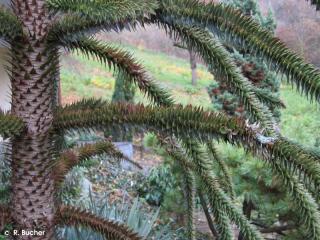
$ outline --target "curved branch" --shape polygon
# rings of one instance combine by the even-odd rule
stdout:
[[[233,188],[232,180],[228,167],[225,162],[221,159],[213,143],[214,142],[209,142],[208,144],[207,142],[207,147],[209,155],[213,158],[213,162],[214,160],[219,166],[219,167],[221,170],[227,186],[228,187],[228,191],[231,197],[231,199],[234,199],[235,195]]]
[[[186,212],[187,218],[187,234],[188,240],[195,240],[196,238],[196,233],[194,221],[194,215],[195,195],[195,181],[194,176],[191,170],[184,164],[180,162],[179,164],[181,167],[182,171],[182,175],[185,191],[186,202],[186,206],[187,214]]]
[[[246,126],[246,123],[240,119],[228,117],[218,113],[206,112],[199,108],[178,106],[163,108],[165,107],[158,107],[138,105],[127,103],[111,103],[105,102],[104,106],[93,108],[83,109],[83,101],[78,104],[76,103],[68,107],[58,109],[55,115],[53,127],[56,132],[71,129],[94,128],[109,128],[113,126],[136,127],[143,127],[153,131],[171,134],[175,134],[182,137],[195,137],[201,140],[208,140],[213,137],[234,143],[238,140],[240,143],[245,142],[260,141],[255,138],[256,132]],[[81,110],[77,110],[78,106]],[[73,110],[68,110],[69,107]]]
[[[277,164],[281,165],[283,169],[287,169],[287,170],[291,175],[300,174],[304,174],[300,178],[314,195],[316,199],[320,200],[320,157],[313,155],[313,152],[309,152],[304,149],[300,146],[284,138],[281,138],[281,141],[274,144],[271,150],[271,154],[268,158],[268,160],[271,164],[277,160]],[[287,161],[281,161],[281,159],[287,159]],[[301,173],[300,169],[304,169]],[[273,156],[271,160],[271,155]]]
[[[56,221],[59,225],[72,226],[79,226],[89,228],[99,233],[109,240],[143,240],[138,235],[138,234],[134,232],[127,227],[117,222],[114,222],[110,220],[103,219],[94,215],[93,214],[73,207],[61,205],[57,210],[56,215]]]
[[[173,101],[168,93],[163,89],[157,86],[157,85],[148,75],[146,71],[141,64],[140,64],[134,59],[130,53],[123,50],[113,45],[103,43],[91,38],[82,37],[77,40],[65,40],[61,45],[69,50],[79,50],[89,57],[90,56],[98,60],[102,63],[109,66],[110,70],[112,66],[123,73],[124,77],[129,81],[137,85],[141,91],[145,93],[155,104],[167,106],[173,104]]]
[[[112,142],[106,141],[101,141],[103,142],[98,142],[94,144],[87,144],[74,150],[73,151],[69,150],[61,154],[55,165],[53,170],[54,174],[54,178],[56,186],[59,187],[61,183],[64,179],[68,172],[76,166],[88,160],[93,156],[98,155],[105,153],[114,158],[118,160],[123,160],[127,161],[141,169],[141,166],[130,159],[117,149]]]
[[[77,0],[47,0],[46,2],[48,9],[54,12],[60,12],[72,14],[80,16],[84,18],[89,19],[98,23],[117,21],[127,18],[135,19],[141,16],[147,15],[153,13],[158,6],[158,2],[155,0],[123,0],[119,1],[115,0],[103,1]]]
[[[309,159],[315,156],[305,151],[294,151],[295,145],[290,144],[283,138],[276,139],[263,136],[257,126],[248,125],[244,122],[237,118],[232,118],[219,114],[204,111],[196,108],[179,106],[164,108],[147,107],[140,105],[136,106],[131,104],[118,103],[116,104],[106,104],[106,106],[98,109],[86,110],[80,112],[75,110],[71,111],[60,109],[57,114],[54,123],[56,131],[71,128],[79,129],[98,126],[107,128],[113,125],[130,127],[130,125],[134,127],[139,126],[151,131],[171,136],[175,136],[182,139],[193,139],[205,142],[211,141],[214,138],[223,140],[237,145],[241,145],[247,150],[269,162],[276,173],[281,176],[283,181],[289,189],[292,197],[299,204],[297,208],[306,219],[308,230],[312,233],[317,233],[320,229],[320,217],[313,198],[298,182],[294,175],[298,173],[301,180],[308,179],[304,182],[307,186],[318,181],[317,166],[312,169],[312,162],[320,160],[318,159]],[[292,159],[292,155],[290,149],[292,149],[295,159]],[[295,166],[294,171],[289,166]]]
[[[201,27],[206,27],[212,32],[224,40],[249,49],[252,53],[256,53],[271,62],[274,68],[286,74],[291,82],[296,84],[298,90],[313,99],[320,101],[320,71],[311,64],[305,63],[303,59],[289,49],[278,39],[273,36],[268,30],[264,29],[250,17],[242,15],[240,11],[235,10],[231,7],[221,4],[208,3],[208,4],[201,3],[197,0],[177,0],[173,2],[170,0],[160,0],[161,4],[160,8],[157,12],[157,18],[172,22],[188,25],[195,25]]]
[[[192,170],[192,164],[184,160],[182,155],[175,151],[176,142],[171,138],[167,138],[163,135],[159,134],[157,138],[160,144],[165,150],[177,163],[179,165],[182,176],[185,189],[186,206],[187,214],[187,235],[189,240],[196,240],[196,233],[194,221],[194,215],[195,193],[195,178],[194,174]]]
[[[297,211],[300,213],[299,217],[299,221],[306,226],[310,239],[319,240],[320,238],[320,214],[318,210],[318,206],[317,204],[309,193],[303,186],[296,177],[291,175],[287,172],[278,164],[274,162],[273,167],[273,171],[277,173],[277,174],[282,180],[288,190],[293,201],[296,206]]]
[[[195,163],[188,160],[188,156],[186,156],[185,152],[170,138],[158,137],[160,142],[165,148],[168,154],[176,161],[181,165],[188,169],[189,172],[193,170],[201,182],[201,186],[198,186],[205,191],[208,195],[213,194],[208,192],[204,185],[204,180],[197,170],[195,168]],[[219,234],[219,239],[228,240],[233,240],[232,234],[231,225],[228,214],[221,208],[221,202],[217,201],[214,204],[210,203],[211,209],[218,227],[217,229]]]
[[[211,141],[213,138],[218,139],[238,145],[242,145],[248,150],[270,162],[276,161],[293,174],[298,173],[301,179],[307,179],[317,187],[319,180],[319,157],[292,143],[281,137],[279,139],[266,137],[258,126],[250,125],[240,119],[228,117],[221,114],[206,112],[199,108],[177,106],[164,108],[162,107],[158,108],[150,106],[137,105],[122,103],[111,103],[99,104],[98,107],[92,107],[83,100],[79,103],[68,106],[57,111],[54,121],[54,126],[56,131],[72,129],[93,128],[97,127],[106,128],[110,128],[113,126],[123,126],[125,131],[128,128],[142,127],[148,130],[170,135],[174,135],[180,138],[193,138],[204,142]],[[291,153],[294,153],[294,159]]]
[[[49,9],[54,12],[62,12],[68,14],[60,20],[54,23],[49,34],[49,42],[54,43],[58,43],[67,39],[75,39],[85,33],[89,33],[93,34],[102,30],[107,30],[105,31],[114,30],[118,31],[126,28],[131,29],[131,28],[135,29],[137,24],[143,24],[143,18],[153,13],[158,4],[156,0],[133,0],[111,1],[98,1],[96,2],[88,0],[48,0],[47,3]]]
[[[206,200],[203,193],[202,192],[199,187],[198,194],[200,202],[201,205],[206,217],[208,225],[212,234],[215,238],[218,238],[219,236],[214,224],[214,223],[210,214]]]
[[[220,43],[214,39],[212,35],[207,31],[197,27],[190,27],[171,23],[162,18],[158,18],[157,20],[154,20],[158,25],[163,26],[166,31],[175,38],[179,38],[189,46],[190,46],[192,50],[201,56],[203,60],[207,63],[211,71],[218,75],[217,79],[223,79],[233,93],[237,95],[254,121],[258,121],[265,127],[272,130],[274,126],[274,120],[270,111],[258,99],[255,94],[253,85],[244,77],[236,66],[231,60],[230,55]]]
[[[17,136],[23,132],[25,128],[25,125],[23,121],[19,118],[13,115],[3,113],[0,109],[0,136],[4,138],[5,139]]]
[[[274,95],[276,94],[271,93],[265,89],[260,88],[256,87],[255,88],[254,85],[252,90],[260,101],[266,105],[275,108],[286,108],[286,106],[284,102],[277,96]]]
[[[231,199],[223,192],[214,176],[211,168],[210,167],[208,156],[202,150],[198,143],[196,143],[186,140],[182,143],[186,146],[187,151],[186,153],[192,160],[194,164],[193,169],[197,174],[201,180],[202,186],[206,191],[209,201],[211,207],[215,211],[221,211],[225,213],[241,230],[244,234],[246,239],[251,239],[249,240],[257,239],[262,240],[263,238],[260,233],[256,228],[252,226],[248,220],[233,204]],[[219,208],[216,207],[217,204]]]

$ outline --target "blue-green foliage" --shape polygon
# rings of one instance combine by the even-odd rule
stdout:
[[[274,94],[275,97],[279,97],[280,80],[274,72],[268,70],[268,66],[263,61],[261,57],[253,56],[248,53],[247,49],[235,48],[233,46],[227,45],[226,47],[231,54],[235,62],[245,77],[256,87],[267,90]],[[247,115],[244,108],[239,102],[239,100],[229,89],[223,81],[211,84],[208,88],[208,92],[212,101],[213,106],[216,110],[223,111],[230,115],[243,116]],[[240,10],[247,15],[248,15],[255,19],[261,26],[270,31],[275,32],[276,24],[271,10],[266,17],[263,15],[256,0],[226,0],[223,2]],[[268,105],[275,118],[279,120],[280,116],[280,110],[272,105]]]
[[[142,208],[143,202],[136,197],[131,205],[129,201],[123,199],[121,203],[109,204],[108,200],[108,195],[97,198],[91,192],[89,196],[90,198],[77,203],[78,206],[89,211],[102,218],[118,222],[126,225],[130,228],[140,236],[145,239],[151,232],[153,226],[158,217],[159,209],[155,211],[148,213]],[[103,236],[90,230],[78,227],[66,227],[58,230],[59,234],[63,239],[92,240],[101,240],[105,239]]]
[[[273,176],[272,171],[267,167],[265,163],[250,156],[243,151],[232,148],[228,146],[223,146],[225,156],[225,160],[231,171],[236,194],[239,201],[243,202],[245,209],[247,203],[251,203],[250,212],[252,220],[264,226],[271,226],[279,222],[289,222],[296,217],[294,213],[290,210],[293,207],[290,202],[281,185],[280,180]],[[279,97],[280,81],[276,73],[269,70],[267,65],[261,58],[249,54],[246,50],[227,46],[232,55],[234,60],[240,69],[244,76],[248,78],[256,87],[270,91],[274,96]],[[244,108],[240,105],[237,97],[231,93],[223,82],[218,82],[211,85],[208,89],[213,105],[214,109],[225,112],[229,115],[246,116]],[[263,15],[256,0],[226,0],[225,3],[237,8],[247,15],[252,16],[257,22],[270,31],[274,32],[276,25],[271,10],[267,16]],[[280,110],[276,107],[268,105],[274,116],[279,123],[280,120]]]

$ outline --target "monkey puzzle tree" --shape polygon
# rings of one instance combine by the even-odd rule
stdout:
[[[282,102],[276,97],[279,95],[280,83],[279,77],[273,72],[269,70],[261,57],[253,55],[245,48],[239,48],[235,48],[233,45],[225,44],[226,49],[229,51],[235,62],[240,68],[242,73],[252,84],[260,89],[267,95],[269,95],[275,101],[270,101],[267,103],[275,118],[279,120],[279,108],[284,106]],[[208,92],[215,109],[222,111],[231,116],[245,116],[246,114],[245,110],[234,94],[232,94],[232,89],[228,89],[227,84],[223,81],[217,81],[216,83],[212,83],[208,88]],[[275,19],[274,19],[271,11],[264,17],[256,0],[225,0],[223,2],[240,10],[244,14],[251,17],[264,28],[265,28],[274,33],[276,28]]]
[[[271,172],[262,165],[260,161],[238,153],[239,159],[238,163],[233,159],[230,161],[229,166],[236,180],[235,189],[243,199],[243,212],[248,219],[252,219],[253,211],[257,209],[260,222],[258,223],[267,227],[279,220],[275,216],[283,216],[284,210],[279,214],[279,208],[280,204],[271,204],[276,198],[278,203],[283,203],[284,196],[280,195],[281,191],[274,186],[276,181]],[[280,116],[279,108],[284,106],[280,99],[278,98],[280,86],[280,80],[278,76],[267,68],[261,57],[250,54],[245,47],[236,49],[230,44],[226,44],[225,47],[229,51],[235,62],[240,68],[243,75],[255,86],[275,100],[267,103],[267,104],[278,123]],[[236,96],[228,88],[224,81],[219,81],[211,84],[208,88],[208,92],[214,107],[214,109],[222,111],[228,115],[233,116],[247,116],[246,112]],[[264,17],[261,11],[259,5],[256,0],[224,0],[227,4],[238,9],[244,14],[251,17],[256,21],[264,28],[274,32],[276,25],[271,11]],[[243,239],[240,234],[238,240]],[[264,217],[267,221],[261,221]],[[267,203],[266,199],[272,200]]]
[[[11,7],[0,7],[0,36],[10,47],[9,68],[12,90],[12,104],[11,113],[0,113],[0,135],[11,141],[11,193],[10,203],[0,207],[0,222],[12,222],[16,229],[44,231],[43,235],[31,236],[21,235],[13,237],[20,239],[55,239],[55,226],[81,226],[93,229],[110,239],[141,239],[136,233],[118,223],[96,217],[92,214],[73,207],[61,205],[56,198],[56,193],[68,171],[91,156],[105,152],[118,158],[123,156],[108,142],[101,142],[74,149],[61,148],[64,134],[71,130],[82,131],[89,128],[110,129],[116,127],[125,129],[140,128],[157,133],[160,141],[185,172],[188,209],[188,238],[194,239],[193,219],[192,210],[195,184],[205,194],[216,224],[220,239],[232,239],[231,221],[238,226],[247,240],[262,239],[261,234],[242,214],[211,171],[210,160],[214,155],[210,142],[215,139],[241,146],[264,160],[279,177],[290,194],[301,217],[297,222],[304,224],[310,239],[320,239],[320,215],[318,208],[320,175],[319,156],[316,152],[291,142],[275,132],[273,117],[264,103],[268,98],[260,94],[257,99],[257,89],[241,75],[228,53],[219,43],[219,39],[247,46],[249,50],[264,57],[273,68],[286,74],[302,93],[319,102],[320,98],[320,71],[306,63],[266,30],[247,17],[229,7],[218,4],[204,4],[194,0],[104,0],[100,1],[82,0],[13,0]],[[102,43],[94,39],[94,34],[100,30],[117,31],[124,29],[135,29],[137,25],[156,24],[192,48],[211,68],[217,78],[224,79],[250,114],[250,122],[195,108],[175,105],[167,92],[157,87],[140,64],[128,53],[108,43]],[[56,97],[60,48],[81,52],[100,61],[110,67],[114,67],[142,90],[153,101],[154,105],[146,106],[127,103],[110,103],[99,100],[84,100],[65,107],[56,106]],[[203,149],[203,144],[207,144],[210,155]]]

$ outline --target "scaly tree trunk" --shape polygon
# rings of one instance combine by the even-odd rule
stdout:
[[[49,16],[44,5],[44,1],[38,0],[13,0],[13,8],[15,13],[21,20],[28,35],[27,39],[22,39],[16,42],[12,43],[13,60],[11,85],[12,83],[12,112],[23,119],[27,126],[26,130],[20,138],[13,141],[12,158],[12,186],[13,188],[11,202],[12,209],[11,210],[16,229],[23,230],[37,230],[44,231],[43,234],[31,236],[22,236],[21,232],[19,236],[14,236],[14,239],[32,240],[43,239],[54,239],[54,214],[55,210],[54,199],[54,183],[52,179],[52,173],[51,169],[52,163],[51,148],[52,150],[53,140],[49,133],[53,117],[54,87],[53,80],[55,59],[51,58],[53,53],[45,52],[45,37],[47,32],[49,21]]]

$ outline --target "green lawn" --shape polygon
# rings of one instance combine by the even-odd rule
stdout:
[[[161,86],[167,89],[173,95],[176,102],[183,104],[191,104],[210,108],[211,104],[205,88],[213,81],[213,77],[207,72],[205,67],[200,65],[198,70],[199,82],[197,87],[191,86],[191,76],[188,59],[185,60],[150,51],[127,46],[125,48],[134,54],[135,58],[146,67],[149,72],[158,82]],[[76,100],[81,97],[100,97],[106,99],[111,99],[114,85],[113,73],[96,61],[90,61],[83,56],[74,55],[63,57],[61,73],[62,75],[62,85],[63,95],[68,102]],[[281,97],[288,107],[282,111],[282,117],[281,130],[284,135],[305,144],[314,145],[316,137],[320,137],[320,114],[319,105],[310,103],[306,98],[302,97],[290,86],[283,84],[281,91]],[[143,95],[138,93],[135,100],[137,102],[147,102]]]

